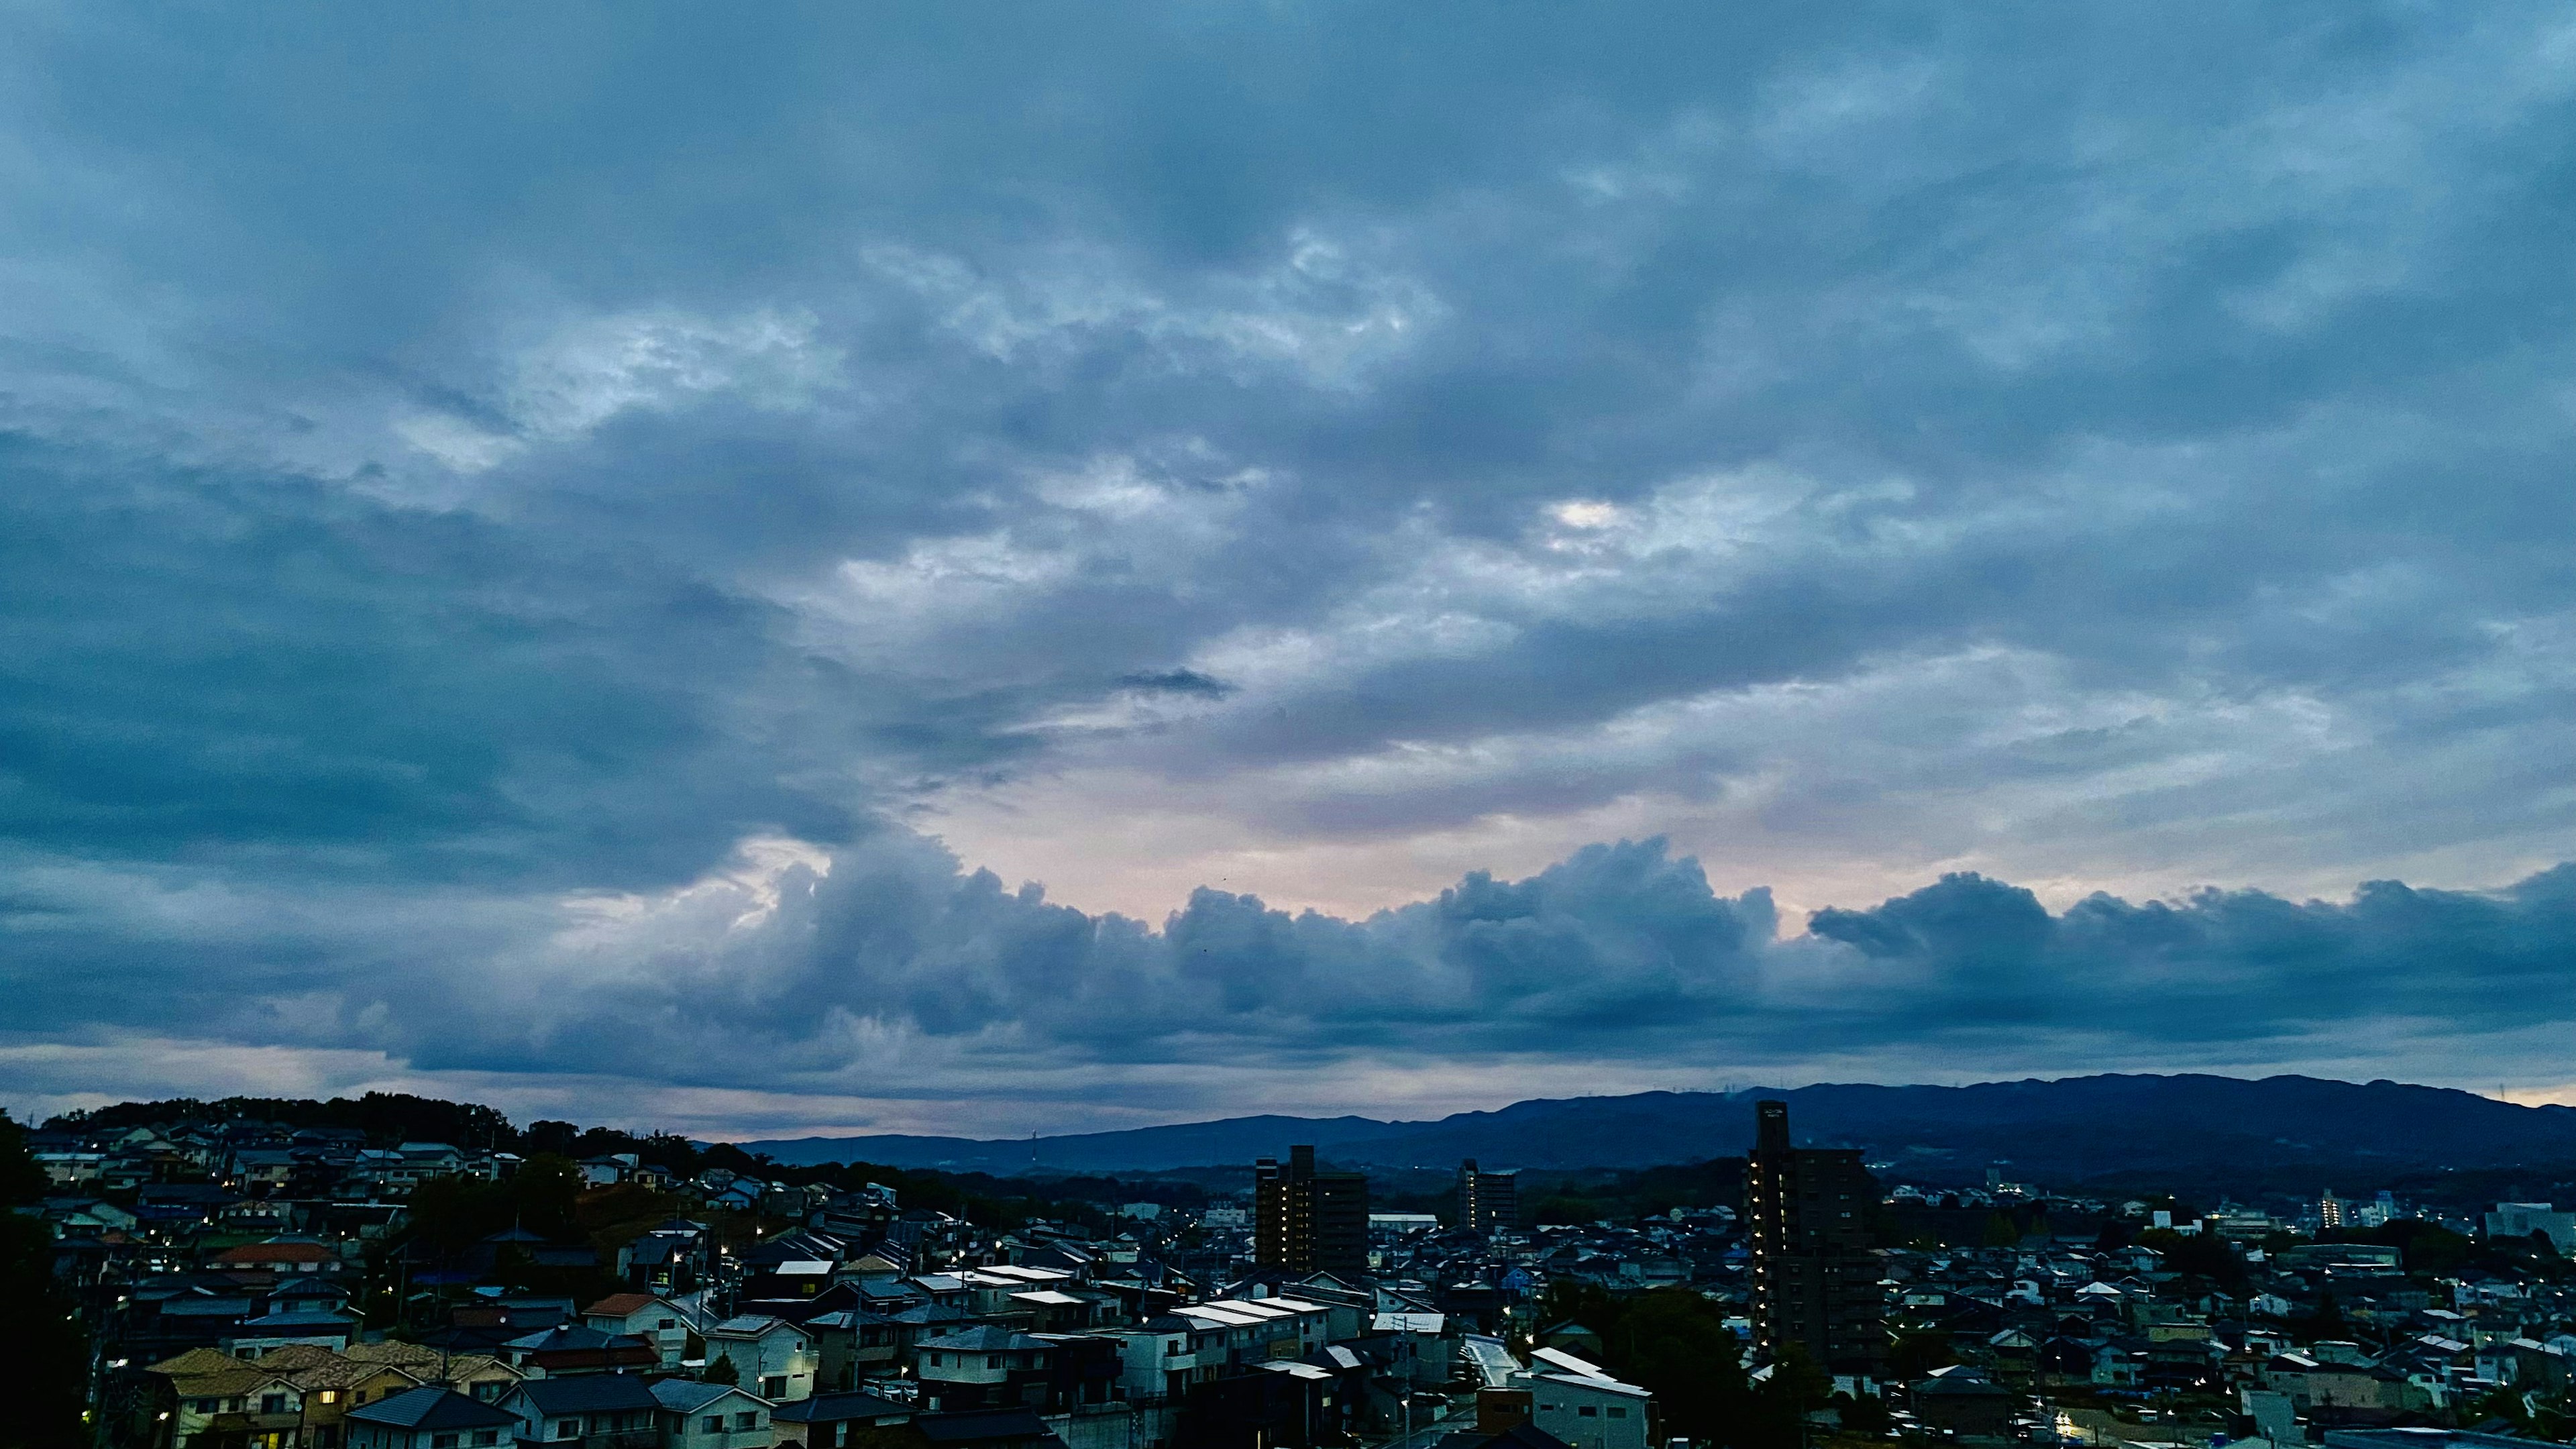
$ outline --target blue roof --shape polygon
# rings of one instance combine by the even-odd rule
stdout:
[[[346,1416],[349,1420],[410,1429],[467,1429],[512,1426],[516,1418],[496,1407],[443,1387],[425,1386],[381,1399],[377,1403],[351,1408]]]
[[[773,1419],[793,1423],[831,1422],[911,1415],[914,1411],[911,1406],[895,1402],[869,1392],[852,1390],[816,1394],[806,1399],[778,1406],[773,1413]]]
[[[537,1378],[524,1381],[514,1388],[511,1397],[525,1396],[540,1414],[545,1416],[631,1409],[657,1410],[662,1405],[643,1379],[620,1373]]]

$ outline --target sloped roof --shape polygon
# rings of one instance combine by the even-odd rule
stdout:
[[[913,1421],[913,1427],[933,1444],[969,1444],[978,1442],[1035,1440],[1050,1445],[1063,1444],[1034,1413],[1023,1408],[919,1415]]]
[[[342,1356],[358,1361],[394,1364],[408,1367],[421,1364],[436,1364],[445,1356],[437,1349],[418,1344],[389,1339],[381,1341],[352,1344],[342,1351]]]
[[[196,1348],[149,1366],[147,1371],[175,1376],[196,1376],[251,1367],[246,1361],[211,1348]]]
[[[642,1293],[620,1293],[606,1296],[583,1310],[585,1315],[626,1316],[663,1300],[654,1295]]]
[[[539,1378],[524,1381],[512,1391],[511,1398],[524,1397],[543,1415],[551,1416],[565,1414],[634,1409],[655,1410],[661,1404],[641,1378],[619,1373]]]
[[[514,1425],[517,1419],[497,1407],[442,1387],[424,1386],[349,1410],[348,1420],[411,1429],[459,1429],[492,1428]]]
[[[337,1262],[339,1255],[335,1250],[318,1242],[270,1241],[232,1246],[210,1256],[213,1263],[239,1262]]]
[[[1047,1343],[1005,1327],[994,1325],[981,1325],[951,1334],[925,1338],[919,1341],[917,1348],[929,1350],[966,1351],[995,1351],[1045,1348]]]
[[[895,1402],[865,1391],[851,1390],[815,1394],[806,1399],[777,1406],[772,1419],[794,1423],[834,1422],[857,1419],[873,1419],[915,1413],[912,1406]]]
[[[648,1390],[664,1409],[683,1415],[697,1413],[709,1404],[730,1395],[743,1397],[763,1406],[767,1401],[734,1385],[679,1379],[662,1379],[652,1383]]]

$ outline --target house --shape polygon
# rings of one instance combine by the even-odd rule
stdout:
[[[1489,1432],[1481,1418],[1477,1429],[1449,1434],[1437,1441],[1436,1449],[1572,1449],[1553,1436],[1525,1422]]]
[[[657,1231],[648,1233],[619,1247],[615,1271],[621,1280],[640,1293],[653,1294],[684,1293],[696,1286],[703,1271],[704,1249],[694,1237]]]
[[[519,1421],[499,1408],[441,1387],[423,1386],[350,1411],[345,1415],[346,1449],[484,1449],[509,1443]]]
[[[1574,1354],[1600,1356],[1605,1352],[1604,1344],[1596,1332],[1583,1324],[1569,1320],[1541,1329],[1531,1340],[1537,1346],[1560,1349]]]
[[[342,1449],[347,1440],[346,1414],[366,1404],[379,1402],[421,1387],[421,1380],[404,1369],[389,1364],[361,1362],[321,1347],[294,1346],[278,1348],[264,1357],[260,1366],[282,1374],[302,1392],[305,1445],[310,1449]]]
[[[583,1311],[583,1325],[603,1333],[637,1338],[657,1349],[660,1368],[677,1369],[684,1357],[693,1322],[690,1314],[664,1297],[643,1293],[623,1293],[607,1296]]]
[[[863,1430],[901,1426],[915,1417],[912,1408],[863,1391],[820,1393],[802,1401],[778,1406],[773,1412],[777,1445],[812,1449],[844,1449],[859,1442]]]
[[[1910,1409],[1925,1426],[1964,1439],[2007,1439],[2012,1437],[2012,1417],[2021,1399],[2009,1389],[1972,1369],[1955,1368],[1938,1371],[1910,1387],[1908,1397]]]
[[[993,1408],[1044,1400],[1054,1343],[1003,1327],[986,1325],[919,1341],[916,1366],[923,1408],[937,1413]]]
[[[610,1186],[628,1180],[639,1164],[639,1158],[634,1154],[619,1153],[597,1156],[585,1159],[579,1164],[579,1171],[587,1186]]]
[[[455,1353],[444,1356],[435,1367],[413,1370],[427,1381],[439,1383],[485,1402],[497,1402],[512,1388],[526,1379],[527,1375],[492,1356],[475,1353]]]
[[[241,1321],[219,1341],[224,1350],[246,1360],[257,1359],[272,1350],[294,1345],[309,1345],[335,1350],[346,1348],[356,1334],[356,1315],[330,1310],[299,1310],[275,1312]]]
[[[396,1151],[410,1180],[415,1182],[432,1177],[458,1174],[463,1164],[465,1155],[453,1145],[437,1142],[403,1142],[397,1147]]]
[[[150,1366],[147,1372],[165,1379],[170,1400],[170,1444],[180,1446],[213,1445],[228,1440],[241,1443],[253,1436],[282,1431],[291,1437],[302,1422],[302,1394],[285,1376],[208,1348],[198,1348]]]
[[[621,1373],[660,1367],[660,1352],[644,1340],[627,1335],[607,1333],[587,1326],[561,1325],[505,1341],[500,1347],[500,1357],[511,1367],[532,1378]]]
[[[218,1272],[265,1272],[279,1275],[310,1274],[330,1271],[340,1265],[337,1251],[319,1242],[273,1239],[265,1242],[241,1244],[219,1250],[207,1259],[208,1268]]]
[[[1602,1369],[1558,1348],[1535,1349],[1533,1359],[1544,1367],[1511,1374],[1511,1386],[1531,1391],[1530,1425],[1576,1449],[1644,1449],[1652,1442],[1651,1395],[1647,1389],[1613,1379]]]
[[[791,1402],[809,1397],[814,1391],[821,1359],[813,1336],[803,1328],[772,1316],[740,1315],[707,1328],[703,1334],[710,1365],[719,1357],[731,1361],[739,1383],[755,1387],[760,1396],[775,1403]]]
[[[530,1379],[513,1388],[497,1406],[517,1421],[516,1437],[531,1444],[579,1440],[583,1449],[633,1445],[640,1449],[658,1442],[662,1405],[641,1377],[618,1373]]]
[[[33,1159],[51,1184],[58,1185],[84,1184],[96,1181],[106,1168],[106,1154],[85,1151],[34,1152]]]
[[[662,1449],[765,1449],[774,1442],[771,1404],[733,1385],[670,1379],[654,1383],[650,1390],[661,1406]]]
[[[1035,1413],[1022,1408],[970,1412],[922,1414],[895,1433],[929,1449],[1066,1449],[1066,1444]]]

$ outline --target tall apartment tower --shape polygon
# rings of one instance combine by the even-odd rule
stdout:
[[[1464,1159],[1458,1173],[1458,1206],[1460,1226],[1473,1231],[1485,1232],[1516,1230],[1520,1224],[1518,1170],[1481,1171],[1475,1159]]]
[[[1757,1347],[1775,1360],[1792,1344],[1802,1348],[1811,1361],[1831,1374],[1881,1375],[1886,1353],[1880,1263],[1871,1253],[1866,1211],[1877,1200],[1877,1188],[1857,1149],[1793,1148],[1785,1101],[1757,1102],[1757,1139],[1748,1163],[1746,1203],[1751,1235],[1752,1313]]]
[[[1255,1163],[1256,1212],[1254,1257],[1259,1265],[1289,1272],[1361,1272],[1367,1269],[1368,1184],[1363,1173],[1317,1171],[1312,1145],[1293,1146],[1285,1168],[1276,1159],[1262,1158]]]

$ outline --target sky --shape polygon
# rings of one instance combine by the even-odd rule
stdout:
[[[426,1091],[546,1116],[730,1137],[875,1130],[1010,1135],[1279,1111],[1425,1117],[1536,1096],[1825,1080],[1953,1082],[2112,1070],[2306,1071],[2576,1101],[2576,19],[2537,3],[1393,5],[1177,2],[1165,5],[452,7],[8,5],[0,20],[0,1103],[25,1116],[145,1096]]]

